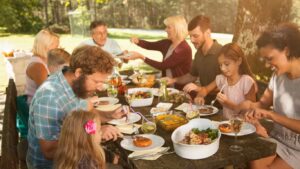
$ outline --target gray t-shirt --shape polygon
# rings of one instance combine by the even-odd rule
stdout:
[[[279,76],[273,75],[269,83],[269,88],[273,93],[273,103],[274,111],[289,118],[300,120],[300,78],[294,79],[289,79],[287,75],[284,74]],[[274,138],[277,142],[277,152],[280,156],[282,158],[290,165],[294,168],[299,168],[300,154],[300,135],[297,133],[279,124],[274,123],[274,127],[270,134],[272,138]]]

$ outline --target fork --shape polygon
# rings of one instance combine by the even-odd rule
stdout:
[[[214,100],[212,100],[210,105],[213,106],[216,100],[217,100],[217,96]],[[225,83],[220,90],[219,94],[220,92],[221,94],[223,90],[226,85]]]

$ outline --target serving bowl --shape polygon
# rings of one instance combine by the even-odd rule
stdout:
[[[211,120],[205,119],[201,119],[197,118],[199,119],[194,119],[190,121],[186,124],[179,127],[173,132],[171,138],[173,143],[174,149],[176,154],[183,158],[190,159],[203,159],[213,155],[214,154],[218,151],[221,134],[219,130],[218,131],[218,137],[211,142],[213,143],[207,144],[203,144],[197,145],[180,143],[185,138],[186,134],[194,128],[198,128],[200,130],[205,130],[209,128],[212,129],[218,129],[218,128]]]
[[[151,88],[132,88],[128,89],[128,91],[127,95],[130,95],[125,97],[130,97],[127,99],[131,101],[129,101],[130,106],[135,107],[141,107],[148,106],[152,105],[153,100],[153,96]],[[151,95],[147,98],[139,98],[132,96],[137,93],[139,92],[145,92],[150,94]]]

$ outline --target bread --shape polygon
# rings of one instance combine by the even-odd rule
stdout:
[[[133,144],[138,147],[147,147],[151,145],[152,144],[152,140],[148,138],[140,136],[136,136],[134,140],[133,138]]]
[[[224,133],[228,133],[232,132],[231,125],[227,123],[222,123],[224,124],[220,124],[219,127],[220,131]]]

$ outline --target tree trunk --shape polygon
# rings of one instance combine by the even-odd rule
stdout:
[[[268,28],[278,24],[282,22],[290,21],[291,19],[292,4],[293,4],[292,0],[239,0],[237,16],[235,25],[235,29],[234,33],[233,42],[237,42],[242,48],[254,73],[260,77],[259,79],[267,81],[270,76],[271,72],[264,67],[264,63],[260,62],[258,58],[258,54],[257,49],[255,43],[261,32]]]
[[[48,0],[44,0],[44,6],[45,18],[46,24],[48,27],[49,22],[48,9]]]

